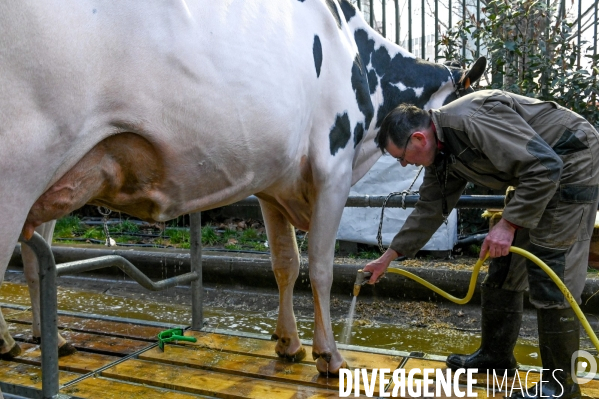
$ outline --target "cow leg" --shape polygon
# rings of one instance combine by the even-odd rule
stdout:
[[[346,187],[328,187],[320,192],[312,213],[310,228],[309,253],[309,273],[314,298],[315,314],[315,326],[313,342],[313,357],[316,362],[317,369],[323,374],[338,374],[340,368],[346,368],[347,364],[337,349],[331,326],[330,311],[330,292],[332,284],[335,240],[343,209],[349,190],[349,178]]]
[[[0,220],[3,220],[0,224],[0,285],[3,281],[6,269],[17,242],[17,237],[16,233],[25,220],[25,215],[19,216],[14,211],[19,208],[16,206],[12,207],[10,203],[4,203],[0,210]],[[21,351],[20,347],[9,334],[8,327],[0,311],[0,359],[10,359],[19,355]]]
[[[41,342],[40,302],[39,279],[39,266],[37,258],[32,250],[26,245],[22,245],[21,249],[22,253],[24,274],[28,285],[32,308],[32,329],[33,341],[39,345]],[[54,228],[57,221],[54,220],[43,224],[36,228],[36,231],[51,245]],[[76,349],[70,344],[58,333],[59,357],[68,355],[76,352]]]
[[[262,200],[260,202],[270,246],[272,259],[272,265],[279,290],[279,310],[277,324],[273,338],[277,342],[275,350],[279,356],[295,361],[301,361],[305,356],[305,350],[302,346],[298,335],[296,321],[293,308],[293,288],[299,273],[299,255],[293,227],[281,212],[272,205]]]

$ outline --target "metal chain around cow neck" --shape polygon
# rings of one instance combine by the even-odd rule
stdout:
[[[411,190],[417,180],[423,168],[421,165],[416,175],[408,189],[400,192],[393,192],[388,195],[383,202],[382,206],[381,213],[380,221],[377,236],[377,240],[379,249],[382,253],[385,251],[383,247],[382,240],[382,232],[384,213],[387,202],[389,199],[395,196],[400,195],[402,196],[402,208],[406,209],[405,199],[407,195],[416,195],[420,192]]]

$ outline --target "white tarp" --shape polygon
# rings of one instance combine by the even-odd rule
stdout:
[[[402,167],[392,156],[383,156],[375,164],[367,174],[351,188],[350,195],[357,195],[386,196],[392,192],[400,192],[409,188],[419,168],[414,166]],[[378,231],[381,208],[353,208],[345,207],[337,235],[339,240],[375,245],[377,244],[376,236]],[[441,226],[426,245],[421,249],[430,250],[452,250],[457,240],[457,219],[456,210],[453,210],[448,219],[448,223]],[[413,208],[385,208],[382,236],[383,245],[388,246],[405,221],[408,215],[412,212]],[[423,171],[411,190],[417,190],[422,182]]]

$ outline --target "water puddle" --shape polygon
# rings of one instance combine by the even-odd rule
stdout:
[[[429,328],[402,326],[374,322],[367,320],[352,320],[356,302],[354,296],[349,314],[350,320],[342,318],[332,321],[332,327],[337,342],[367,347],[406,351],[420,351],[431,354],[445,356],[451,353],[470,353],[477,349],[480,338],[479,334],[470,332],[444,328]],[[190,324],[191,313],[189,306],[173,303],[163,303],[151,302],[142,298],[129,298],[79,290],[60,288],[58,292],[58,305],[60,310],[85,313],[92,313],[120,317],[176,324]],[[207,327],[262,334],[270,337],[276,326],[277,312],[242,311],[206,306],[203,312]],[[0,302],[25,306],[31,306],[26,285],[4,282],[0,290]],[[515,350],[516,359],[523,365],[540,365],[540,357],[536,346],[520,341]],[[298,332],[301,339],[312,339],[314,324],[312,317],[298,317]]]

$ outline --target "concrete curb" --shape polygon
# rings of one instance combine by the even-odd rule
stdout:
[[[107,255],[118,255],[127,259],[152,279],[162,279],[185,273],[190,270],[190,255],[188,250],[143,248],[143,250],[122,248],[109,248],[90,245],[67,246],[59,244],[51,246],[58,264]],[[270,255],[206,251],[202,254],[203,268],[203,280],[206,285],[230,285],[242,288],[256,287],[260,288],[277,289],[276,281],[271,268]],[[360,293],[360,297],[373,297],[394,299],[448,301],[427,288],[412,280],[396,274],[387,274],[384,280],[375,286],[364,285]],[[452,270],[444,268],[410,268],[404,268],[454,296],[462,298],[466,295],[471,276],[471,270]],[[351,295],[357,271],[363,265],[334,264],[332,293],[340,295]],[[599,308],[599,295],[594,295],[599,289],[599,278],[588,278],[582,296],[583,303],[581,307],[585,312],[596,313]],[[309,280],[308,266],[303,264],[294,289],[300,291],[311,291]],[[16,246],[10,265],[22,267],[19,245]],[[115,267],[101,270],[101,274],[123,274]],[[470,303],[480,303],[480,291],[478,286]],[[479,287],[487,273],[481,272],[477,279]]]

